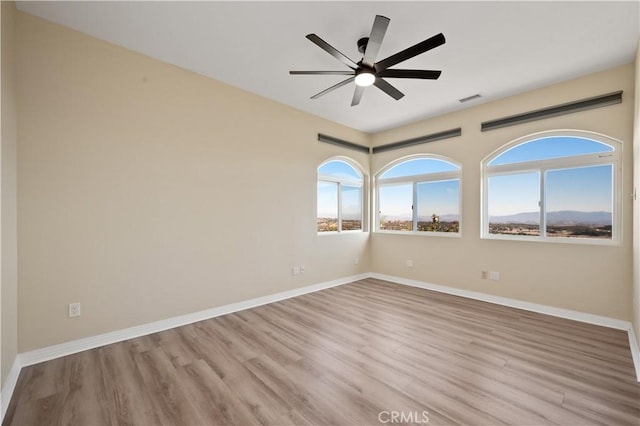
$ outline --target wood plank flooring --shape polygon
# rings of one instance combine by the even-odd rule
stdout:
[[[364,425],[410,423],[436,425],[462,424],[467,425],[640,425],[640,385],[636,381],[626,332],[566,320],[372,279],[349,284],[79,353],[23,368],[3,425],[340,425],[353,424]]]

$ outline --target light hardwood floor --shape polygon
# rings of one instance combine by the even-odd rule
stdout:
[[[636,381],[626,332],[566,320],[372,279],[357,282],[64,357],[22,369],[4,425],[210,425],[217,424],[258,425],[382,424],[394,419],[424,424],[513,425],[640,425],[640,385]]]

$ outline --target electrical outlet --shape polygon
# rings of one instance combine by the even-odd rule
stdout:
[[[299,267],[300,269],[300,273],[303,274],[305,273],[305,267],[304,265],[300,265]]]
[[[406,260],[406,266],[410,268],[413,268],[414,266],[414,261],[412,260]]]
[[[300,275],[301,271],[300,266],[296,266],[298,265],[294,266],[293,265],[292,271],[292,275],[297,276],[295,275]]]
[[[481,271],[480,277],[482,278],[480,279],[486,279],[484,280],[488,279],[489,275],[489,272],[487,271]]]
[[[499,281],[500,277],[499,272],[492,271],[490,272],[489,273],[489,279],[495,281]]]
[[[81,314],[81,305],[78,301],[78,303],[72,303],[68,305],[68,315],[70,318],[75,317],[79,317]]]

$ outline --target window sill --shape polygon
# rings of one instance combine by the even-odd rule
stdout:
[[[435,237],[456,238],[460,238],[462,233],[458,232],[457,233],[451,232],[444,232],[422,231],[396,231],[378,230],[374,232],[377,234],[399,235],[403,235],[425,237]]]
[[[328,236],[333,235],[331,236],[340,235],[348,235],[363,234],[367,233],[367,231],[361,230],[351,230],[347,231],[333,231],[321,232],[317,232],[317,236]]]
[[[506,241],[529,242],[539,243],[562,244],[572,244],[598,246],[622,246],[622,242],[618,239],[600,239],[594,238],[592,239],[575,237],[577,238],[557,237],[558,238],[550,237],[534,237],[518,236],[496,235],[490,234],[488,235],[482,235],[480,239],[487,240],[499,240]]]

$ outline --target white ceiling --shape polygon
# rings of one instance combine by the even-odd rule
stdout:
[[[640,34],[640,10],[638,1],[624,2],[417,2],[326,1],[322,2],[178,2],[33,2],[18,2],[19,9],[177,66],[188,69],[293,107],[366,132],[376,132],[615,66],[632,62]],[[361,59],[355,41],[368,35],[376,13],[387,16],[391,21],[377,59],[381,59],[441,32],[446,36],[446,44],[394,67],[443,70],[440,80],[388,80],[407,95],[397,102],[374,87],[367,88],[359,106],[350,107],[354,85],[345,86],[316,100],[310,100],[310,96],[342,80],[344,76],[290,76],[288,70],[347,70],[342,64],[305,38],[307,33],[315,33],[356,62]],[[480,93],[481,99],[461,105],[457,99]]]

